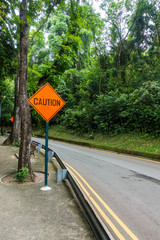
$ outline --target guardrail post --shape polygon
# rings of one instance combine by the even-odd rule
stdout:
[[[63,180],[67,178],[67,169],[57,169],[57,183],[62,183]]]
[[[48,161],[51,162],[51,157],[55,156],[54,155],[54,152],[52,151],[48,151]]]
[[[40,152],[40,148],[42,148],[42,144],[39,143],[38,146],[38,152]]]

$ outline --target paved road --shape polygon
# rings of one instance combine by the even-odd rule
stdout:
[[[49,147],[57,153],[61,159],[71,166],[69,168],[75,176],[84,187],[88,193],[92,203],[101,217],[103,222],[107,225],[115,239],[124,239],[131,240],[129,239],[152,240],[160,240],[160,163],[139,158],[127,156],[120,154],[115,154],[110,152],[91,149],[54,141],[49,141]],[[34,138],[34,140],[44,143],[45,140]],[[86,182],[82,181],[84,178]]]

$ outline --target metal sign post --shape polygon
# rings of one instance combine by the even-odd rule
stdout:
[[[43,191],[51,190],[50,186],[49,188],[48,185],[48,136],[49,122],[46,122],[46,132],[45,147],[45,186],[40,189]]]
[[[47,186],[47,182],[48,172],[48,134],[49,122],[46,122],[46,135],[45,150],[45,186]]]
[[[52,189],[51,188],[47,186],[48,174],[48,134],[49,122],[52,117],[57,114],[58,111],[66,104],[65,102],[52,87],[49,83],[47,83],[42,87],[33,95],[27,100],[30,105],[46,120],[46,133],[45,152],[45,186],[40,189],[44,191],[48,190]]]

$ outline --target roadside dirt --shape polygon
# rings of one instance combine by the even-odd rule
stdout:
[[[27,181],[21,182],[17,182],[16,179],[16,173],[14,173],[4,177],[1,179],[2,183],[7,184],[12,184],[17,185],[15,184],[20,185],[18,184],[22,185],[25,184],[23,185],[30,184],[39,183],[43,181],[44,181],[44,173],[40,172],[34,172],[35,176],[34,182],[32,181],[31,180],[29,176],[26,180]]]
[[[4,159],[3,164],[3,168],[5,165],[6,173],[1,179],[1,182],[5,184],[24,185],[39,183],[43,182],[44,180],[44,172],[40,171],[42,170],[37,169],[37,165],[42,157],[41,155],[36,152],[35,156],[32,155],[31,157],[31,161],[33,169],[33,171],[35,175],[35,180],[33,183],[30,178],[30,177],[27,178],[25,182],[17,182],[16,179],[17,168],[18,164],[18,160],[15,155],[15,154],[18,155],[19,149],[20,148],[10,145],[12,146],[4,146],[2,145],[6,137],[1,136],[0,139],[0,159]],[[0,164],[0,168],[2,163],[2,161]],[[36,166],[36,169],[34,169],[34,166]],[[10,168],[7,167],[11,166],[10,167]],[[1,170],[0,172],[1,174]]]

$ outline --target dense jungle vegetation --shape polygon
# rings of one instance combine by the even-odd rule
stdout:
[[[27,11],[28,33],[28,44],[27,86],[28,98],[47,82],[51,84],[65,101],[66,105],[50,122],[50,124],[59,124],[63,125],[67,128],[75,130],[79,132],[91,133],[100,132],[104,134],[129,132],[134,131],[159,135],[160,131],[160,0],[101,0],[100,10],[98,14],[95,8],[91,1],[69,0],[71,1],[50,1],[30,0]],[[9,124],[10,117],[14,115],[13,111],[14,103],[14,87],[15,77],[20,68],[19,56],[20,52],[20,25],[22,20],[19,19],[18,5],[22,1],[2,0],[0,5],[0,101],[2,104],[2,111],[1,126]],[[32,124],[40,127],[44,122],[41,116],[33,109],[31,109],[32,119]]]

